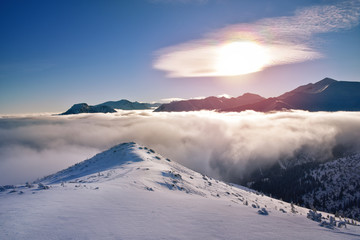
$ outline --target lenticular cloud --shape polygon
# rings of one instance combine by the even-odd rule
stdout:
[[[221,71],[215,67],[219,57],[217,53],[220,48],[227,44],[235,42],[250,42],[259,44],[262,47],[269,58],[266,64],[257,70],[258,71],[271,66],[303,62],[315,59],[322,58],[323,54],[316,48],[317,44],[314,40],[315,35],[321,33],[334,32],[349,29],[359,24],[360,14],[360,0],[352,0],[350,1],[342,1],[335,5],[326,5],[316,6],[300,9],[295,12],[293,16],[289,16],[261,19],[255,22],[234,24],[207,34],[203,38],[190,41],[158,50],[153,65],[154,68],[166,72],[168,77],[196,77],[227,76],[226,72]]]

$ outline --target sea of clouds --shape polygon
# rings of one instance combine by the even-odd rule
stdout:
[[[122,111],[112,114],[83,114],[67,116],[46,115],[12,116],[0,116],[0,185],[22,183],[36,179],[55,172],[81,161],[122,142],[133,141],[152,148],[157,152],[194,170],[208,175],[228,181],[234,181],[249,173],[258,167],[267,166],[281,159],[289,159],[302,152],[316,161],[322,161],[340,156],[344,153],[355,152],[360,152],[360,112],[309,112],[301,111],[266,113],[249,111],[238,113],[220,113],[208,111],[192,112],[155,112],[147,111]]]

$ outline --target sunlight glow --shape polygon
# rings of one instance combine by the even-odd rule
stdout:
[[[262,70],[264,66],[268,63],[270,59],[265,47],[263,47],[257,43],[248,41],[244,42],[234,42],[227,44],[223,46],[219,49],[218,56],[215,66],[216,71],[219,75],[228,76],[232,76],[246,74]]]

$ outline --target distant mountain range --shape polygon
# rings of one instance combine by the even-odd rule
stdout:
[[[241,96],[235,98],[215,97],[214,96],[201,99],[195,99],[176,101],[169,103],[163,104],[154,111],[158,112],[162,112],[167,111],[167,112],[176,111],[188,111],[211,110],[218,110],[222,109],[227,108],[237,107],[245,105],[252,104],[265,100],[266,99],[256,94],[246,93]]]
[[[112,113],[117,111],[114,109],[130,110],[140,110],[149,109],[160,106],[162,104],[156,103],[153,104],[149,103],[145,103],[133,102],[123,99],[122,100],[116,101],[110,101],[93,106],[91,106],[85,103],[74,104],[70,109],[63,113],[60,114],[63,115],[75,114],[84,113]]]
[[[337,81],[330,78],[326,78],[316,83],[312,83],[301,86],[291,91],[285,93],[277,97],[267,99],[255,94],[248,93],[236,98],[224,98],[210,97],[203,99],[177,101],[162,105],[154,111],[186,111],[209,110],[214,110],[228,112],[239,112],[249,110],[264,112],[294,109],[313,111],[360,111],[360,82]]]
[[[110,101],[93,106],[83,103],[73,105],[70,109],[61,114],[63,115],[85,113],[109,113],[116,112],[115,109],[130,110],[140,110],[156,108],[154,112],[172,112],[187,111],[214,110],[224,112],[239,112],[247,110],[252,110],[261,112],[265,112],[286,110],[295,109],[313,111],[360,111],[360,82],[339,81],[329,78],[324,78],[323,80],[298,87],[277,97],[269,98],[265,98],[259,95],[250,93],[246,93],[241,96],[232,98],[218,97],[213,96],[201,99],[194,99],[175,101],[163,104],[157,103],[146,103],[132,102],[124,99],[117,101]]]

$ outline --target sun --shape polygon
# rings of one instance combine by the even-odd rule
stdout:
[[[215,62],[215,70],[217,75],[226,76],[233,76],[246,74],[259,71],[263,69],[265,65],[269,62],[269,57],[266,48],[255,42],[245,41],[233,42],[226,44],[219,48],[217,54],[217,58]]]

